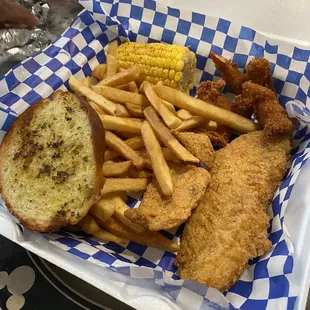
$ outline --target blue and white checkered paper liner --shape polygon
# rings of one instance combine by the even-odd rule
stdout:
[[[96,65],[105,61],[104,47],[113,39],[146,42],[159,41],[187,46],[196,53],[197,61],[196,79],[199,81],[216,79],[219,75],[209,57],[210,50],[231,59],[243,69],[252,57],[265,57],[270,61],[275,84],[281,105],[286,105],[290,113],[299,119],[294,137],[294,147],[291,167],[276,193],[273,201],[268,211],[271,218],[269,232],[273,247],[271,251],[258,260],[253,261],[237,283],[224,295],[211,288],[191,281],[179,280],[173,254],[129,242],[125,247],[110,242],[105,244],[85,236],[78,236],[65,232],[46,235],[49,240],[63,249],[84,259],[136,278],[152,279],[166,290],[170,295],[182,308],[195,310],[228,308],[235,309],[293,309],[296,298],[296,284],[293,279],[293,248],[283,225],[285,210],[295,182],[302,167],[310,156],[310,130],[306,123],[310,120],[309,106],[310,102],[310,74],[309,51],[295,47],[288,43],[280,46],[270,44],[264,36],[249,28],[233,24],[226,20],[163,6],[151,0],[140,1],[136,0],[102,1],[79,0],[88,11],[83,11],[59,39],[43,51],[27,59],[7,73],[0,81],[0,142],[16,115],[24,111],[28,106],[49,95],[57,89],[68,89],[68,78],[73,74],[80,78],[87,76]],[[181,232],[181,228],[162,233],[177,242]],[[131,207],[139,203],[140,196],[129,198],[129,203]]]

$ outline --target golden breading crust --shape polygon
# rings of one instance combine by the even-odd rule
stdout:
[[[208,169],[212,166],[214,159],[214,150],[209,137],[205,133],[183,132],[175,132],[174,134],[181,144],[192,154],[196,157],[203,163],[205,164]]]
[[[266,208],[272,199],[275,191],[286,172],[290,149],[290,138],[282,137],[275,141],[268,143],[262,131],[258,131],[241,136],[224,148],[216,152],[215,161],[211,170],[211,182],[201,201],[186,224],[181,241],[181,249],[176,257],[182,279],[194,280],[223,291],[231,287],[239,278],[247,266],[248,260],[261,255],[268,251],[271,245],[267,237],[267,230],[269,223],[269,219],[266,213]]]
[[[157,181],[155,179],[148,186],[141,203],[138,208],[130,209],[125,211],[125,216],[133,222],[145,225],[152,231],[156,231],[164,229],[169,229],[178,226],[187,220],[190,216],[192,211],[197,205],[204,193],[206,188],[210,181],[210,176],[207,170],[193,165],[186,164],[169,163],[170,171],[172,178],[174,189],[173,195],[170,197],[165,197],[162,193]]]

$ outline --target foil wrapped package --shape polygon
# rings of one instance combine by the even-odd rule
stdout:
[[[53,0],[49,1],[23,0],[18,0],[17,2],[31,11],[39,20],[39,24],[37,28],[33,29],[4,29],[0,30],[0,76],[5,73],[15,65],[35,53],[40,51],[46,47],[52,42],[69,26],[72,21],[78,14],[82,10],[82,6],[76,2],[71,0],[61,1]]]

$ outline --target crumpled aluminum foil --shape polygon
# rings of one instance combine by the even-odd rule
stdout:
[[[19,4],[31,10],[31,11],[39,20],[39,24],[37,28],[31,30],[27,29],[4,29],[0,30],[0,76],[4,74],[15,65],[35,53],[45,48],[53,41],[64,31],[83,8],[80,4],[72,0],[16,0]]]

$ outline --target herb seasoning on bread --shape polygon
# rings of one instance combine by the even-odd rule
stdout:
[[[24,226],[32,230],[44,232],[55,231],[61,227],[69,224],[73,225],[86,215],[91,206],[98,200],[104,181],[102,170],[105,142],[105,135],[103,126],[97,114],[84,98],[68,92],[56,91],[50,99],[44,99],[30,107],[15,120],[4,138],[0,148],[0,186],[1,194],[10,212],[17,217]]]

